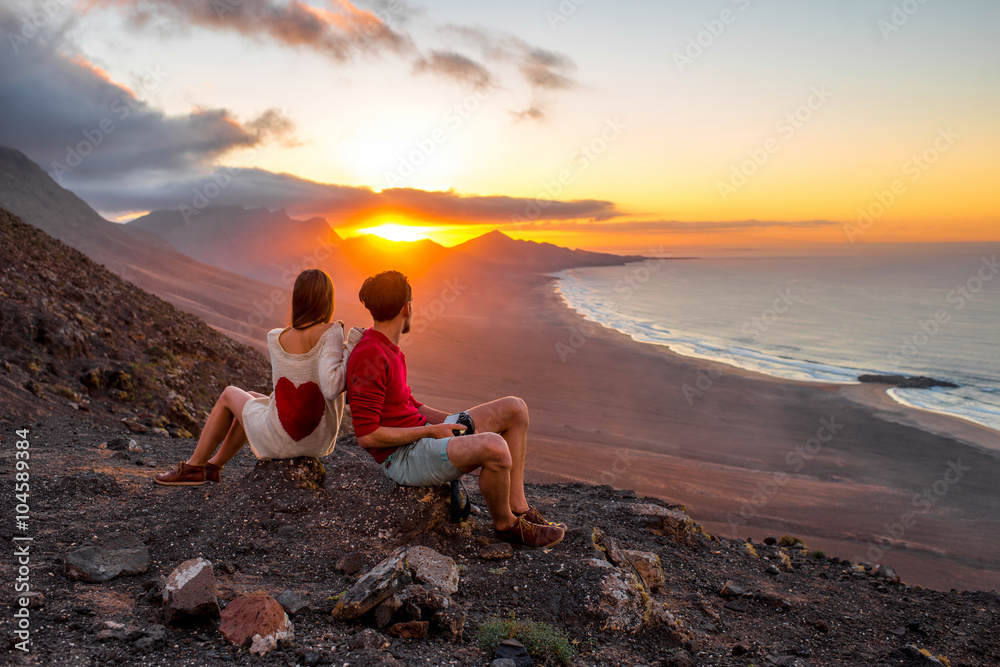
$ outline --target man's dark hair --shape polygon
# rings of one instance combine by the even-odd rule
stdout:
[[[398,271],[386,271],[366,279],[359,292],[359,299],[369,311],[376,322],[382,322],[391,320],[399,314],[403,307],[412,297],[411,288],[406,277]]]

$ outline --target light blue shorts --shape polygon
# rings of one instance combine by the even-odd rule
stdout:
[[[413,443],[401,446],[382,464],[382,468],[390,479],[402,486],[430,486],[441,485],[460,478],[464,474],[452,465],[447,454],[447,447],[450,437],[444,438],[422,438]],[[443,423],[457,423],[458,413],[447,416]]]

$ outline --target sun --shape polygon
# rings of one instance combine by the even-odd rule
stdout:
[[[386,223],[378,226],[359,230],[361,234],[372,234],[384,239],[396,242],[412,242],[422,240],[426,238],[422,232],[422,229],[416,227],[394,223]]]

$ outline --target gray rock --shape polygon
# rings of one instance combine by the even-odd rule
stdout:
[[[407,564],[413,572],[414,578],[419,583],[431,585],[447,595],[451,595],[457,592],[459,587],[459,571],[457,565],[453,559],[427,547],[416,546],[407,549],[406,560]]]
[[[602,578],[598,591],[597,615],[603,620],[602,630],[614,632],[634,633],[641,629],[652,616],[650,598],[635,575],[614,567]]]
[[[889,656],[891,660],[896,661],[892,664],[898,664],[904,667],[927,667],[944,664],[935,657],[923,654],[918,647],[908,644],[894,650]]]
[[[517,667],[517,663],[513,659],[507,658],[497,658],[491,663],[490,667]]]
[[[281,605],[288,614],[293,616],[309,610],[308,605],[298,596],[292,591],[287,589],[276,597],[277,602]]]
[[[125,418],[120,421],[131,431],[137,433],[148,433],[150,430],[150,428],[138,422]]]
[[[724,598],[731,599],[740,597],[745,594],[745,590],[741,587],[731,581],[727,581],[722,587],[719,592],[719,595]]]
[[[348,644],[349,650],[368,649],[381,651],[389,648],[390,644],[389,640],[382,634],[370,628],[366,628],[351,638]]]
[[[103,539],[92,545],[88,545],[67,554],[64,558],[64,574],[69,579],[98,583],[107,581],[119,575],[134,575],[146,572],[151,561],[147,547],[133,535],[126,533],[119,533]]]
[[[407,549],[397,549],[388,557],[363,576],[341,597],[332,613],[337,619],[348,620],[357,618],[374,608],[412,582],[413,576],[407,563]]]
[[[375,614],[376,624],[378,628],[382,628],[389,624],[393,616],[402,606],[402,602],[397,595],[393,595],[383,601],[376,607]]]
[[[510,660],[514,663],[515,667],[530,667],[534,665],[533,661],[523,644],[514,639],[506,639],[499,643],[496,650],[497,657],[502,659],[505,658]]]
[[[220,616],[220,609],[218,604],[216,584],[211,562],[199,557],[184,562],[172,571],[164,585],[162,595],[164,614],[167,622],[173,624],[200,618],[214,618]]]

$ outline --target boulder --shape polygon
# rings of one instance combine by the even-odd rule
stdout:
[[[633,504],[633,511],[644,519],[645,523],[655,534],[669,537],[680,543],[694,546],[701,540],[709,537],[704,531],[701,525],[692,520],[683,508],[670,508],[649,503],[645,504]]]
[[[427,547],[416,546],[408,549],[406,559],[408,565],[414,573],[414,578],[417,582],[435,587],[446,595],[452,595],[458,591],[459,583],[459,571],[457,565],[453,559]]]
[[[461,642],[463,637],[464,628],[466,621],[466,615],[465,611],[455,606],[451,606],[440,610],[432,616],[432,621],[444,639],[456,643]]]
[[[332,613],[336,618],[346,620],[357,618],[378,606],[414,581],[435,589],[446,597],[458,591],[459,576],[457,566],[454,560],[426,547],[397,548],[388,557],[359,579],[341,598]],[[378,621],[386,620],[384,610]],[[406,604],[407,600],[400,600],[400,604]]]
[[[162,593],[163,608],[166,621],[172,624],[201,619],[218,617],[220,613],[217,597],[216,583],[211,563],[202,557],[185,561],[172,571],[165,582]]]
[[[604,562],[600,567],[608,571],[602,577],[597,592],[597,599],[591,606],[590,611],[602,621],[602,631],[634,633],[641,629],[651,617],[651,600],[635,574],[614,567]]]
[[[368,612],[412,582],[413,576],[407,563],[407,549],[398,549],[364,575],[341,597],[332,613],[337,618],[343,620],[355,619]]]
[[[622,550],[622,554],[641,579],[644,586],[650,591],[657,591],[662,587],[664,580],[664,574],[659,556],[651,552],[632,550]]]
[[[126,533],[117,533],[101,540],[95,544],[82,547],[67,554],[64,558],[64,574],[69,579],[98,583],[107,581],[119,575],[133,575],[147,572],[150,562],[148,548],[134,535]]]
[[[264,655],[277,646],[279,642],[292,640],[294,636],[294,628],[288,616],[278,601],[267,595],[242,596],[229,603],[221,613],[220,633],[233,645],[240,647],[250,644],[250,652],[260,655]]]

